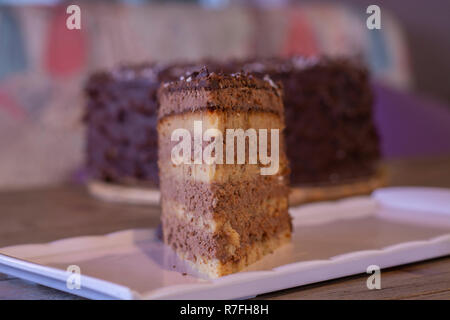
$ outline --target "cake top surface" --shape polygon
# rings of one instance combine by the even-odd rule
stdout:
[[[204,66],[202,68],[191,72],[187,72],[185,76],[180,76],[178,80],[163,83],[160,89],[160,94],[163,94],[167,92],[174,92],[178,91],[202,89],[207,90],[215,90],[231,88],[242,88],[265,89],[273,91],[276,95],[280,95],[280,84],[277,84],[271,80],[269,76],[264,77],[263,79],[256,77],[249,73],[243,72],[232,73],[212,72],[209,71],[208,67]]]
[[[295,56],[288,58],[275,58],[277,57],[258,59],[254,58],[239,62],[238,63],[244,71],[251,72],[262,73],[271,71],[274,72],[289,72],[297,70],[302,70],[314,66],[318,64],[322,61],[319,57],[314,57]]]
[[[153,82],[161,82],[174,81],[195,71],[207,64],[209,69],[217,72],[227,68],[231,71],[231,67],[224,63],[220,63],[212,60],[203,60],[200,62],[191,62],[185,61],[174,63],[152,63],[148,62],[144,63],[128,64],[123,64],[110,69],[96,71],[88,78],[88,84],[97,83],[115,82],[116,83],[140,81]]]
[[[267,75],[262,78],[241,72],[235,73],[210,72],[207,67],[203,67],[181,77],[175,81],[163,83],[159,88],[158,95],[160,104],[159,115],[160,119],[168,115],[203,110],[221,110],[246,111],[255,110],[273,112],[282,116],[283,112],[282,95],[281,84],[273,82]]]
[[[160,72],[164,70],[165,66],[161,64],[141,63],[143,64],[125,65],[121,65],[116,67],[109,70],[101,70],[93,73],[88,79],[87,86],[94,84],[98,84],[110,82],[125,82],[137,80],[146,80],[150,82],[158,81],[159,76]]]
[[[151,63],[129,64],[124,64],[108,70],[100,70],[92,74],[88,79],[86,84],[86,88],[97,87],[110,84],[119,85],[123,85],[140,83],[143,85],[154,85],[158,87],[161,82],[175,80],[189,71],[194,68],[200,67],[194,63],[180,62],[175,64],[163,63]]]
[[[220,62],[209,59],[195,62],[157,63],[124,64],[109,70],[99,71],[92,74],[87,83],[87,87],[92,86],[102,85],[110,83],[130,83],[135,82],[157,84],[164,82],[176,82],[172,85],[168,85],[167,88],[175,88],[177,82],[187,79],[194,80],[191,84],[184,87],[189,88],[196,85],[213,88],[220,83],[225,86],[228,81],[225,79],[217,81],[218,76],[224,76],[228,75],[229,77],[241,75],[242,78],[247,77],[251,74],[255,75],[259,78],[264,74],[286,73],[304,70],[316,66],[346,66],[355,68],[364,69],[362,65],[353,60],[341,58],[293,56],[288,58],[251,58],[244,60],[229,60],[225,62]],[[247,85],[252,86],[259,85],[256,80],[250,80]],[[207,66],[207,74],[201,71],[203,66]]]
[[[340,67],[353,69],[366,70],[366,67],[361,62],[356,59],[345,58],[341,57],[328,57],[324,56],[320,57],[316,56],[307,57],[303,56],[294,56],[287,58],[279,58],[275,57],[258,59],[254,58],[241,61],[236,61],[235,65],[246,72],[257,74],[262,74],[266,73],[273,74],[278,73],[280,74],[306,70],[307,69],[315,67]]]

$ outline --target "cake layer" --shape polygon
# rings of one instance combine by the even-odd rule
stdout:
[[[221,89],[219,94],[217,90],[208,90],[204,88],[197,90],[192,90],[188,89],[180,90],[174,93],[164,92],[160,95],[160,103],[169,104],[174,108],[165,109],[160,116],[161,118],[171,114],[189,113],[201,110],[231,110],[239,112],[245,112],[250,110],[261,111],[270,111],[278,115],[282,114],[279,105],[279,97],[272,94],[272,89],[263,88],[257,89],[251,89],[245,87],[241,88],[229,88]]]
[[[242,210],[237,210],[234,206],[230,205],[231,209],[227,211],[221,206],[217,211],[212,207],[204,206],[205,210],[197,210],[192,204],[188,206],[182,202],[178,202],[179,198],[173,198],[165,199],[164,213],[169,216],[175,216],[179,220],[194,227],[199,230],[215,233],[221,232],[225,225],[231,228],[239,234],[245,233],[250,225],[261,224],[262,222],[267,223],[267,219],[264,215],[274,219],[285,214],[288,204],[284,194],[277,193],[251,202],[245,205]]]
[[[229,75],[220,75],[213,72],[209,73],[207,69],[203,69],[199,72],[195,72],[191,74],[185,79],[165,84],[161,87],[158,94],[160,103],[166,107],[159,110],[159,120],[170,114],[180,114],[204,109],[213,110],[230,110],[244,112],[252,110],[266,111],[270,111],[281,116],[283,115],[283,109],[281,97],[282,92],[278,85],[271,81],[267,81],[243,74]]]
[[[159,167],[163,176],[178,177],[189,180],[220,183],[245,180],[250,176],[259,176],[262,168],[277,165],[278,171],[273,175],[282,176],[287,176],[288,172],[287,166],[287,160],[284,150],[284,142],[282,132],[284,125],[279,116],[270,112],[256,111],[243,112],[237,113],[230,110],[224,111],[214,111],[198,110],[191,113],[186,113],[165,117],[159,121],[158,130],[161,138],[165,143],[159,145]],[[208,164],[204,162],[200,164],[194,164],[194,149],[191,155],[191,164],[174,165],[172,155],[175,146],[181,142],[172,140],[172,133],[179,128],[187,129],[190,133],[192,149],[195,143],[194,139],[195,133],[194,126],[195,122],[201,122],[201,138],[208,129],[216,129],[223,133],[222,164]],[[233,138],[235,142],[233,163],[237,165],[226,164],[227,150],[227,140],[226,135],[227,129],[241,129],[245,132],[248,128],[255,130],[252,141],[256,164],[249,164],[250,142],[250,137],[245,138],[245,144],[244,149],[245,155],[244,164],[238,164],[237,153],[238,155],[237,138]],[[276,151],[268,164],[261,164],[259,154],[260,129],[267,130],[267,148],[269,157],[272,157],[271,130],[278,129],[277,141],[279,148],[274,147]],[[205,138],[201,145],[201,151],[203,155],[211,140]]]
[[[289,190],[285,181],[274,177],[262,177],[251,180],[244,180],[240,182],[222,184],[198,182],[188,180],[184,181],[180,179],[170,179],[164,180],[161,185],[161,191],[163,199],[163,209],[164,207],[164,201],[174,201],[185,210],[197,216],[212,218],[216,221],[226,220],[231,221],[237,226],[248,216],[254,215],[258,214],[259,207],[266,199],[279,198],[283,198],[287,201],[287,197]],[[287,211],[287,205],[279,203],[281,209]]]
[[[256,242],[249,246],[243,251],[239,260],[231,260],[223,262],[215,258],[212,258],[197,256],[195,260],[190,259],[186,251],[176,251],[179,257],[188,261],[192,267],[203,273],[208,275],[213,278],[219,277],[240,271],[252,264],[261,259],[266,255],[271,253],[282,246],[290,243],[291,235],[291,231],[289,228],[274,235],[270,238],[267,238],[259,242]]]
[[[205,257],[209,259],[216,259],[223,263],[232,260],[237,261],[244,255],[247,248],[255,243],[264,241],[283,231],[291,230],[291,222],[289,216],[285,214],[287,211],[279,212],[280,208],[276,202],[283,202],[284,207],[285,199],[272,199],[266,200],[259,205],[260,215],[254,214],[251,219],[245,219],[242,217],[239,222],[239,213],[235,219],[236,221],[202,219],[203,225],[199,224],[198,218],[186,212],[175,212],[174,205],[169,202],[163,212],[162,218],[164,241],[178,252],[185,252],[189,260],[195,261],[198,256]],[[190,222],[187,218],[188,215],[192,217]],[[210,230],[213,225],[216,230],[214,231]],[[221,223],[219,227],[217,220]],[[267,208],[263,207],[267,204]]]

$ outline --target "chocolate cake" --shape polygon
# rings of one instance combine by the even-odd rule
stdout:
[[[284,101],[286,124],[285,134],[291,170],[291,185],[305,186],[318,185],[332,185],[343,184],[373,177],[377,173],[380,154],[379,140],[372,116],[373,98],[368,71],[357,62],[346,59],[292,57],[288,59],[274,58],[240,62],[240,68],[262,78],[267,74],[275,81],[282,82],[284,90]]]
[[[210,71],[224,71],[228,73],[243,71],[251,73],[256,78],[263,79],[268,74],[272,80],[282,82],[286,124],[285,136],[291,171],[291,184],[294,188],[291,197],[301,199],[292,203],[333,198],[368,192],[381,185],[378,175],[379,140],[373,121],[372,112],[373,98],[367,70],[359,64],[346,59],[292,57],[288,58],[254,59],[243,61],[229,61],[222,63],[206,62]],[[100,72],[91,77],[86,87],[88,105],[87,112],[87,162],[91,175],[94,180],[135,186],[158,187],[156,120],[158,109],[156,91],[162,82],[175,80],[198,68],[199,63],[180,63],[173,65],[156,64],[120,67],[108,72]]]
[[[97,72],[90,77],[85,88],[87,100],[86,116],[87,128],[87,165],[92,179],[120,184],[141,184],[151,187],[157,187],[159,183],[157,163],[157,135],[156,128],[158,104],[157,99],[157,91],[162,81],[175,80],[186,71],[186,65],[142,64],[121,66],[110,71]]]
[[[99,72],[90,77],[85,89],[87,100],[86,118],[87,126],[87,164],[92,178],[108,182],[127,183],[138,181],[143,181],[150,186],[158,186],[157,153],[157,135],[156,131],[157,109],[156,93],[160,83],[160,75],[165,67],[157,65],[143,65],[130,67],[121,67],[108,72]]]
[[[159,183],[157,163],[157,136],[156,127],[158,106],[157,95],[157,90],[162,82],[175,80],[200,66],[195,63],[161,64],[124,65],[108,71],[100,71],[92,75],[88,80],[85,89],[87,103],[85,120],[87,124],[87,165],[91,179],[117,184],[150,187],[157,187]],[[210,62],[209,65],[218,69],[219,65]]]
[[[288,211],[288,172],[282,132],[284,128],[283,107],[280,88],[269,79],[263,80],[244,74],[218,74],[203,69],[177,81],[163,84],[159,91],[160,108],[158,114],[159,167],[162,213],[163,236],[165,243],[172,247],[181,258],[185,259],[202,272],[215,277],[239,271],[290,240],[291,223]],[[268,173],[268,163],[259,158],[255,163],[250,160],[250,151],[256,140],[260,142],[265,132],[268,142],[268,154],[274,156],[278,150],[278,169]],[[243,130],[254,129],[254,139],[244,136],[245,146],[245,161],[239,160],[238,147],[239,138],[233,137],[228,141],[228,129]],[[185,140],[191,143],[179,153],[175,147]],[[211,151],[212,161],[206,162],[205,155],[207,150]],[[279,140],[269,138],[273,132],[279,132]],[[214,137],[205,136],[206,132],[216,132]],[[198,139],[199,123],[203,133]],[[185,135],[172,136],[180,130]],[[219,139],[218,133],[223,133],[223,140]],[[229,153],[229,145],[236,153]],[[274,149],[277,142],[279,149]]]

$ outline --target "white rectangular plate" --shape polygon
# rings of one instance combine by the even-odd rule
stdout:
[[[243,298],[278,290],[365,272],[369,265],[378,265],[381,269],[442,256],[450,255],[450,190],[430,188],[387,188],[378,190],[370,197],[356,197],[338,201],[312,204],[290,209],[294,228],[292,243],[281,248],[250,267],[246,271],[216,279],[208,279],[192,270],[158,239],[156,230],[126,230],[102,236],[89,236],[65,239],[43,244],[19,245],[0,249],[0,272],[8,274],[81,296],[94,299],[224,299]],[[77,265],[81,271],[81,289],[68,289],[66,284],[71,274],[66,271],[70,265]]]

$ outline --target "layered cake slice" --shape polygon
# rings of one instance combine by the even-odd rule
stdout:
[[[264,80],[244,74],[227,75],[208,72],[203,69],[177,81],[163,84],[159,91],[160,108],[158,115],[158,161],[160,177],[163,235],[165,243],[172,247],[180,257],[187,260],[198,270],[212,277],[216,277],[239,271],[290,240],[291,222],[288,212],[288,169],[283,137],[284,122],[281,90],[270,79]]]

